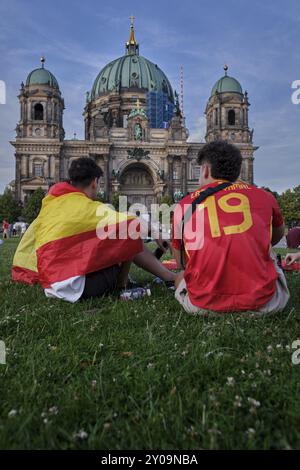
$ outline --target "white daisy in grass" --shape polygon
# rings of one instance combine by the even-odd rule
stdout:
[[[56,407],[58,406],[53,406],[49,408],[49,414],[53,415],[57,415],[59,412],[58,408]]]
[[[232,377],[227,377],[227,385],[230,386],[234,386],[235,384],[235,379]]]
[[[77,432],[74,432],[73,435],[73,439],[78,440],[86,440],[88,438],[88,434],[85,430],[81,429]]]
[[[234,407],[239,408],[243,407],[242,406],[242,397],[237,395],[235,396]]]
[[[260,407],[261,405],[261,403],[255,399],[250,397],[248,397],[248,401],[250,404],[252,406],[256,408]]]
[[[13,409],[8,413],[8,418],[15,418],[13,417],[17,416],[18,412],[17,410]]]

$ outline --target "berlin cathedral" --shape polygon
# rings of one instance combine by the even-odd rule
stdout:
[[[127,196],[130,204],[139,203],[149,207],[165,196],[175,199],[197,189],[199,174],[197,155],[204,142],[190,142],[178,95],[173,89],[166,75],[158,66],[139,54],[139,45],[135,38],[133,19],[131,19],[130,35],[125,47],[125,54],[106,65],[97,76],[90,92],[87,92],[84,111],[85,139],[66,140],[63,125],[64,100],[58,82],[53,74],[45,68],[45,59],[41,58],[41,67],[32,71],[27,77],[26,84],[22,83],[19,96],[20,108],[20,118],[16,130],[16,138],[11,144],[15,147],[16,173],[14,185],[17,199],[23,201],[40,186],[46,192],[50,185],[67,178],[68,168],[72,160],[84,156],[94,158],[102,171],[101,190],[104,200],[111,201],[114,192]],[[253,145],[253,130],[249,129],[248,118],[249,102],[247,93],[236,79],[228,75],[228,67],[224,66],[224,74],[213,87],[205,109],[206,121],[206,142],[224,139],[238,146],[243,156],[241,179],[246,182],[253,183],[253,153],[258,148]]]

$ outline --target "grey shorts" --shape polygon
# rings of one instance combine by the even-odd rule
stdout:
[[[290,297],[286,279],[284,273],[277,263],[276,255],[272,251],[271,256],[275,266],[278,277],[276,283],[276,290],[271,300],[257,311],[249,312],[238,312],[246,315],[254,313],[257,316],[270,315],[274,314],[284,309],[286,306]],[[205,316],[223,316],[225,313],[217,312],[212,312],[198,307],[192,304],[190,300],[185,280],[183,279],[176,290],[175,297],[185,310],[188,313]]]

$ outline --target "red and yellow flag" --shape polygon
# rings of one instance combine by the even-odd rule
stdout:
[[[85,194],[67,183],[58,183],[52,187],[43,201],[41,210],[38,216],[25,233],[18,247],[13,261],[12,274],[12,280],[29,284],[40,283],[44,288],[48,288],[54,283],[62,281],[74,276],[85,275],[119,263],[131,260],[135,255],[143,250],[143,243],[140,237],[133,239],[128,236],[131,222],[136,222],[135,218],[125,213],[119,213],[100,202],[91,200]],[[103,237],[104,232],[107,236]]]

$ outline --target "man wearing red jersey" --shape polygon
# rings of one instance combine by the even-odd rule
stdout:
[[[178,264],[184,264],[184,269],[176,279],[176,298],[188,313],[208,314],[210,310],[216,312],[231,312],[254,311],[260,314],[270,314],[282,310],[288,302],[289,294],[284,274],[277,264],[271,249],[284,235],[284,222],[277,203],[272,194],[237,180],[241,172],[242,158],[239,148],[222,141],[218,141],[204,146],[199,152],[198,161],[200,168],[200,189],[186,197],[176,206],[173,223],[173,249]],[[207,196],[199,203],[191,215],[192,202],[204,194]],[[181,224],[183,215],[186,219],[182,230]]]

